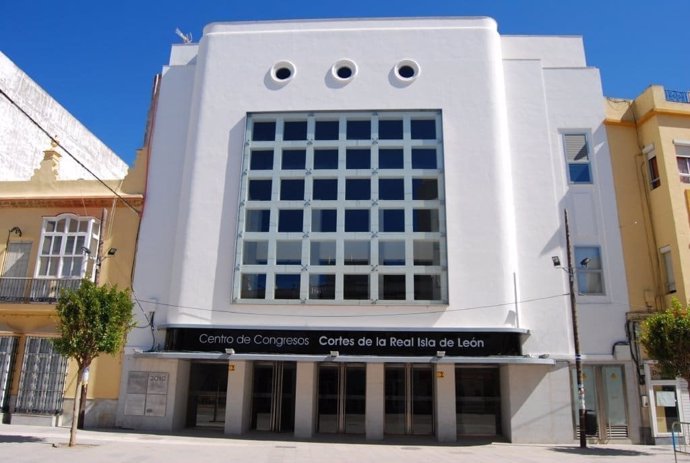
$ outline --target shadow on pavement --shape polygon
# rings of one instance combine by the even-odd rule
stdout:
[[[34,437],[30,436],[14,435],[0,435],[0,443],[27,443],[46,442],[43,438]]]
[[[653,454],[647,452],[615,448],[589,447],[590,448],[570,447],[555,447],[550,449],[555,452],[579,455],[602,456],[649,456]]]

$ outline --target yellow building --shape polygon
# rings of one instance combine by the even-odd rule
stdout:
[[[53,351],[50,339],[56,336],[55,303],[61,288],[77,288],[82,278],[129,288],[130,284],[145,183],[146,165],[145,149],[140,152],[135,166],[124,179],[100,181],[92,178],[84,180],[59,180],[58,173],[62,156],[57,147],[45,150],[43,162],[28,181],[0,181],[0,232],[7,232],[0,244],[0,398],[4,422],[58,424],[70,418],[76,380],[76,368]],[[121,356],[102,356],[91,365],[87,393],[86,426],[113,426],[120,383]]]
[[[606,100],[606,128],[610,146],[624,253],[631,311],[628,315],[628,333],[638,365],[640,384],[640,399],[648,435],[658,442],[669,438],[672,421],[690,421],[690,401],[685,381],[661,377],[652,362],[645,361],[638,345],[639,321],[651,312],[668,307],[673,296],[686,305],[690,302],[690,97],[688,92],[670,91],[654,84],[632,101],[610,98]]]

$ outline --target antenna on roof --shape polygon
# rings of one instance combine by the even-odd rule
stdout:
[[[192,40],[192,36],[191,31],[189,34],[185,34],[178,28],[176,28],[175,33],[177,35],[182,39],[183,43],[187,44],[191,42]]]

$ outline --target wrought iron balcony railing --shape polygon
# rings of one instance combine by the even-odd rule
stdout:
[[[673,102],[686,103],[690,103],[690,92],[686,91],[669,90],[665,90],[665,99],[668,101]]]
[[[81,279],[38,278],[24,278],[0,277],[0,303],[55,303],[62,289],[77,289],[81,283]]]

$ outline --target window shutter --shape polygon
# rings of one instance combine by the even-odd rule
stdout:
[[[585,134],[564,134],[564,142],[566,155],[568,162],[588,162],[588,153],[587,140]]]

